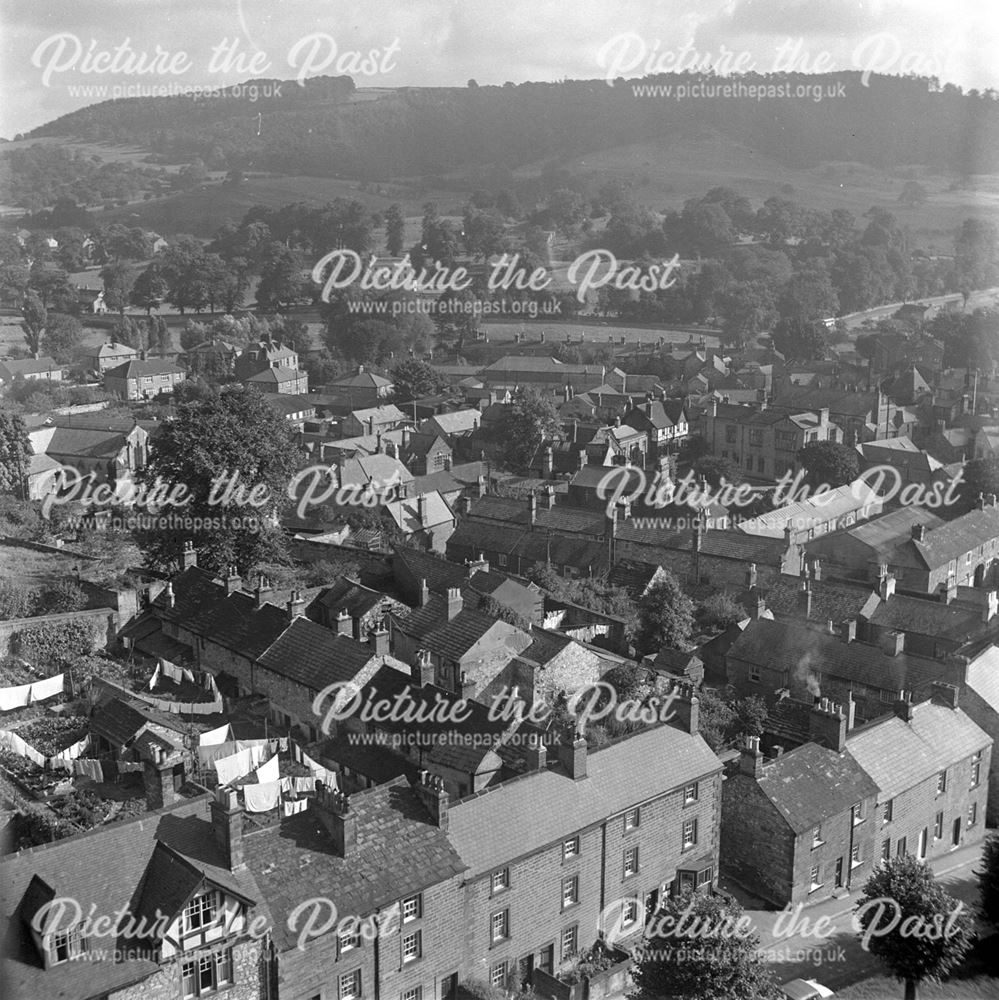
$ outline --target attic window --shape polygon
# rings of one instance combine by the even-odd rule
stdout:
[[[85,950],[83,938],[79,928],[72,928],[67,931],[52,935],[50,947],[50,965],[65,963],[81,956]]]
[[[189,932],[206,928],[212,925],[217,917],[219,905],[219,895],[215,890],[211,890],[193,897],[185,908],[183,915],[183,924],[185,932]]]

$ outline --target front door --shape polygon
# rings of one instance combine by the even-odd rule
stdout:
[[[525,988],[531,984],[532,980],[534,965],[534,953],[523,956],[518,963],[518,977],[521,988]]]
[[[926,855],[928,838],[928,828],[923,828],[919,836],[918,851],[918,858],[921,860],[925,859]]]
[[[841,857],[836,860],[835,871],[835,881],[834,883],[837,888],[842,887],[843,883],[843,858]]]
[[[538,953],[537,968],[550,975],[553,973],[554,957],[554,942],[543,947]]]
[[[443,978],[441,982],[441,1000],[456,1000],[457,995],[458,977],[458,973],[456,972]]]
[[[954,819],[952,834],[952,845],[957,847],[960,843],[961,835],[961,817]]]

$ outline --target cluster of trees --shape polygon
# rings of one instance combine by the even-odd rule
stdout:
[[[68,579],[62,579],[41,588],[35,588],[12,582],[0,581],[0,620],[6,620],[72,612],[84,609],[88,602],[85,591],[77,584]]]
[[[861,86],[857,71],[826,74],[745,74],[739,81],[758,86],[799,85],[846,88],[843,98],[795,107],[794,130],[763,101],[682,102],[635,100],[629,81],[606,87],[589,81],[432,89],[408,89],[361,104],[345,104],[355,86],[350,78],[317,77],[279,95],[230,93],[227,99],[180,102],[167,98],[105,103],[64,116],[31,134],[81,137],[91,140],[148,145],[164,155],[188,159],[196,155],[213,167],[244,168],[252,162],[257,169],[380,180],[389,178],[445,175],[487,163],[510,169],[541,161],[561,161],[599,149],[642,143],[697,127],[730,142],[766,150],[795,167],[848,162],[868,163],[881,168],[915,163],[968,176],[989,171],[988,155],[999,132],[999,111],[989,93],[963,92],[952,84],[934,88],[926,78],[877,76],[873,87]],[[696,74],[663,74],[645,82],[678,85],[698,81]],[[920,121],[918,132],[896,128],[899,121]],[[966,122],[975,121],[976,142],[968,145]],[[255,128],[258,113],[263,113],[264,129]]]
[[[632,320],[670,322],[719,322],[729,343],[737,344],[762,329],[773,329],[775,346],[791,360],[808,360],[822,356],[829,336],[821,320],[889,302],[989,286],[999,280],[999,242],[994,225],[967,219],[955,237],[955,261],[935,261],[925,256],[914,260],[911,238],[894,214],[876,206],[864,214],[863,225],[845,208],[826,212],[807,209],[786,198],[772,196],[754,211],[748,199],[729,188],[719,187],[660,218],[638,203],[632,191],[619,189],[608,201],[612,209],[606,230],[592,241],[650,264],[668,254],[706,259],[697,273],[681,273],[673,288],[634,295],[604,286],[597,302],[601,312]],[[736,245],[740,233],[752,237],[754,242]]]
[[[105,161],[100,157],[69,149],[64,146],[38,143],[26,147],[9,150],[2,154],[5,185],[11,203],[34,213],[54,205],[61,199],[70,199],[82,205],[98,205],[110,201],[128,200],[137,196],[148,184],[150,177],[155,171],[122,161]]]

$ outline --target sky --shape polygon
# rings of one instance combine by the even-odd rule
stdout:
[[[151,87],[222,87],[253,78],[294,80],[298,76],[351,74],[358,86],[463,86],[471,78],[482,84],[643,76],[648,71],[691,68],[695,59],[718,70],[855,69],[926,75],[970,89],[999,88],[999,3],[992,0],[596,0],[219,0],[0,0],[0,136],[11,138],[69,112],[110,97],[146,94]]]

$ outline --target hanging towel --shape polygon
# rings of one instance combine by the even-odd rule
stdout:
[[[206,746],[213,746],[225,743],[230,739],[231,734],[229,724],[227,723],[222,726],[208,732],[201,733],[199,737],[199,745],[203,747]]]
[[[277,755],[274,755],[256,770],[256,775],[258,783],[262,784],[279,781],[280,780],[279,759]]]
[[[306,810],[308,806],[308,799],[303,799],[294,800],[287,800],[283,802],[282,809],[284,816],[289,816]]]
[[[0,711],[8,711],[25,706],[29,703],[31,688],[30,684],[13,687],[5,688],[0,689]]]
[[[187,681],[191,683],[195,683],[194,679],[194,675],[191,670],[186,668],[182,668],[180,672],[182,680]]]
[[[294,787],[294,779],[290,777],[284,777],[280,779],[281,792],[286,795],[292,792]]]
[[[254,767],[250,755],[250,751],[246,750],[214,762],[219,785],[224,786],[250,773]]]
[[[308,792],[314,792],[316,780],[314,777],[296,777],[293,779],[295,791],[299,793]]]
[[[119,762],[119,770],[123,773],[142,772],[144,769],[143,764],[138,762],[124,761]]]
[[[54,676],[32,684],[31,687],[30,697],[33,702],[44,700],[62,694],[64,689],[64,674],[59,674]]]
[[[87,777],[98,783],[103,782],[103,774],[100,761],[90,758],[78,758],[74,763],[74,773],[80,776]]]
[[[248,784],[243,786],[242,790],[244,794],[245,807],[247,812],[265,812],[275,808],[280,804],[280,780],[258,784]]]
[[[154,690],[157,683],[160,677],[160,664],[158,663],[149,681],[148,688],[150,691]]]

